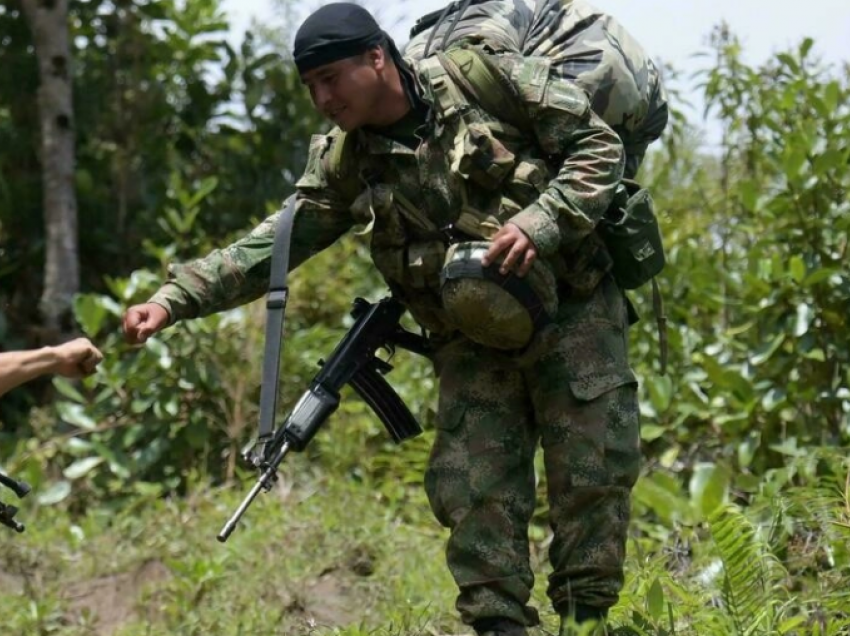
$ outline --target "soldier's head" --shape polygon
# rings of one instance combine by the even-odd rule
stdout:
[[[308,88],[315,107],[324,116],[347,132],[365,125],[383,126],[394,122],[399,105],[399,97],[404,98],[394,58],[397,50],[390,37],[384,32],[366,9],[352,3],[333,3],[322,7],[309,16],[297,31],[294,44],[293,55],[302,81]]]

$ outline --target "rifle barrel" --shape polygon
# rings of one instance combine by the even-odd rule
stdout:
[[[217,540],[222,543],[226,542],[229,537],[235,529],[239,521],[253,501],[262,490],[269,490],[274,479],[279,465],[290,449],[290,442],[284,442],[274,459],[270,463],[232,516],[223,527],[217,536]]]

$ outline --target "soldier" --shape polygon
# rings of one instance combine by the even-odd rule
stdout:
[[[84,377],[93,373],[103,357],[100,351],[86,338],[78,338],[59,345],[30,350],[0,353],[0,396],[24,383],[47,374],[57,374],[71,378]]]
[[[540,620],[528,603],[534,583],[529,560],[528,527],[535,505],[534,457],[538,443],[543,447],[553,533],[549,594],[567,635],[572,621],[602,623],[621,590],[631,491],[638,475],[639,447],[636,382],[627,360],[627,311],[624,295],[610,274],[611,258],[594,228],[611,203],[624,169],[624,151],[618,136],[592,111],[585,93],[568,82],[552,79],[546,59],[460,48],[410,64],[365,9],[351,3],[327,4],[308,17],[295,36],[294,60],[316,108],[337,126],[329,134],[313,136],[307,170],[298,182],[291,257],[294,268],[359,223],[372,223],[371,257],[394,293],[429,334],[439,386],[438,424],[425,486],[435,517],[450,530],[446,559],[460,591],[456,604],[462,619],[483,636],[520,636]],[[205,315],[254,300],[266,290],[277,213],[236,243],[189,264],[171,266],[168,280],[148,303],[129,308],[123,320],[127,340],[137,343],[178,320]],[[513,124],[478,103],[462,79],[483,68],[509,93],[513,103],[500,102],[503,114],[512,113]]]

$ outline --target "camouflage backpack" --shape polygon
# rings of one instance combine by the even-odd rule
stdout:
[[[615,19],[584,0],[459,0],[419,19],[411,31],[410,40],[404,50],[404,57],[416,61],[427,57],[439,50],[445,51],[462,42],[480,41],[495,51],[508,51],[550,59],[552,74],[577,84],[589,96],[593,110],[621,136],[627,154],[626,177],[633,178],[649,144],[661,136],[668,119],[667,99],[658,69],[643,48]]]

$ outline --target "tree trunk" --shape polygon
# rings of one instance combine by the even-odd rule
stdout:
[[[79,291],[79,270],[77,205],[74,187],[75,149],[72,91],[71,56],[68,22],[68,0],[20,0],[32,33],[39,66],[40,85],[38,92],[38,100],[41,129],[40,159],[43,177],[43,193],[46,243],[44,284],[39,307],[46,328],[65,333],[71,329],[70,314],[73,295]]]

